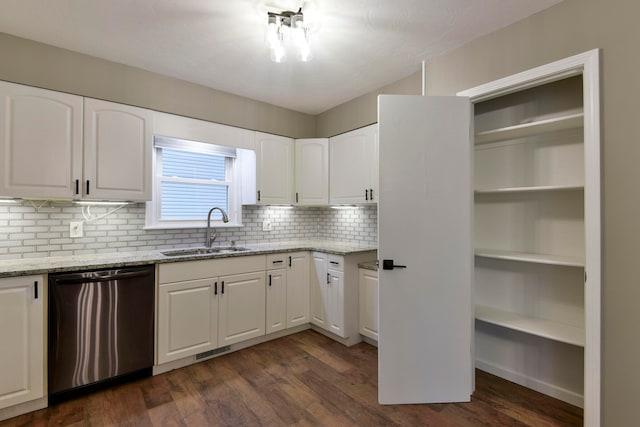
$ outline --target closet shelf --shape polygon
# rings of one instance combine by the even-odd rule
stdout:
[[[475,256],[487,258],[500,259],[505,260],[525,262],[574,267],[585,267],[585,261],[583,257],[573,256],[568,256],[544,254],[512,251],[488,249],[482,248],[475,248]]]
[[[536,192],[561,191],[571,191],[584,190],[584,185],[550,185],[548,186],[534,186],[512,187],[488,188],[480,189],[476,189],[473,193],[480,194],[488,194],[511,193]]]
[[[517,125],[476,133],[475,138],[475,144],[478,145],[510,139],[520,138],[535,135],[568,129],[577,128],[583,126],[584,113],[576,113],[574,114]]]
[[[475,318],[481,321],[514,330],[549,339],[581,347],[585,347],[585,332],[583,328],[548,320],[524,316],[514,313],[482,305],[475,305]]]

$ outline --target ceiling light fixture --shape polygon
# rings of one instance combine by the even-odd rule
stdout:
[[[287,51],[286,43],[291,43],[295,45],[297,59],[302,62],[310,61],[312,57],[309,40],[309,28],[304,22],[304,18],[301,7],[297,12],[285,11],[279,13],[273,12],[267,12],[268,16],[268,20],[265,39],[270,51],[270,56],[272,61],[280,63],[286,61]]]

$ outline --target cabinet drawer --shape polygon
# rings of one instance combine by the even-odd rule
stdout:
[[[328,269],[340,271],[344,271],[344,257],[342,256],[329,254],[327,258],[328,260]]]
[[[266,256],[266,269],[268,270],[273,269],[282,268],[288,265],[289,254],[285,253],[280,253],[276,254],[271,254]]]

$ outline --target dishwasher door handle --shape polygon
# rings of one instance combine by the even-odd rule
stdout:
[[[72,284],[100,282],[117,280],[130,279],[148,276],[149,274],[148,270],[142,270],[138,271],[114,272],[92,276],[86,276],[82,274],[78,276],[71,276],[57,279],[56,284],[64,285],[67,284]]]

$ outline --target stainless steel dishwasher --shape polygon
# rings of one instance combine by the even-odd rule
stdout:
[[[53,274],[49,275],[49,322],[48,385],[50,402],[60,401],[97,388],[130,378],[150,375],[153,364],[154,346],[154,266],[143,266],[96,271]]]

